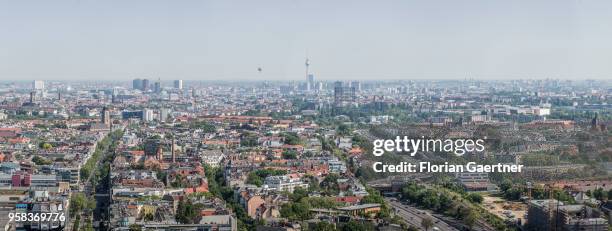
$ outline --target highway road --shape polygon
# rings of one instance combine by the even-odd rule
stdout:
[[[427,217],[431,218],[434,223],[433,227],[428,230],[434,230],[434,227],[441,231],[457,231],[457,230],[443,221],[435,217],[430,215],[426,212],[414,207],[408,205],[404,205],[397,201],[393,200],[390,198],[384,198],[387,202],[392,208],[396,215],[398,215],[404,219],[408,224],[420,229],[423,229],[421,222],[423,218]]]

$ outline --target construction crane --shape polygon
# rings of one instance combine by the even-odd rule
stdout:
[[[544,190],[545,188],[545,194],[548,193],[549,200],[548,201],[549,230],[554,231],[558,230],[558,223],[557,218],[559,211],[558,212],[559,206],[559,201],[554,198],[554,186],[553,186],[549,184],[545,184]]]
[[[532,197],[532,192],[533,184],[530,182],[528,182],[526,183],[527,187],[527,196],[528,200],[527,203],[529,206],[530,201],[531,203]]]

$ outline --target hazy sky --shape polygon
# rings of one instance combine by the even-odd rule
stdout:
[[[481,79],[535,78],[612,79],[612,0],[569,0],[448,0],[396,1],[282,0],[274,1],[246,0],[242,1],[134,0],[43,0],[39,1],[17,0],[0,0],[0,80],[56,79],[130,79],[138,77],[193,80],[272,79],[305,80],[304,61],[307,55],[311,61],[311,71],[319,79],[420,79],[429,78],[462,79],[468,76]],[[261,65],[263,73],[256,72]]]

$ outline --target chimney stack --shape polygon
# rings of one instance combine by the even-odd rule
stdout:
[[[172,157],[172,163],[176,163],[176,159],[175,146],[175,138],[173,134],[172,143],[171,149]]]

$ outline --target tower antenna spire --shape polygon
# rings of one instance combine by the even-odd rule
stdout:
[[[309,71],[310,61],[308,57],[307,57],[305,61],[306,75],[306,77],[308,77]]]

